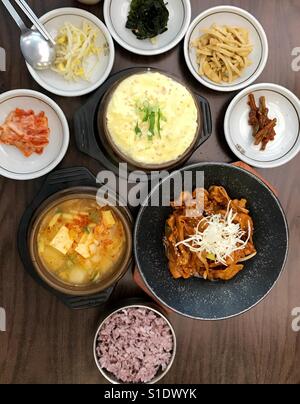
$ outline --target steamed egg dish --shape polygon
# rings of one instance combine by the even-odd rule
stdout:
[[[198,110],[194,98],[185,86],[165,75],[155,72],[148,72],[131,76],[121,82],[114,91],[107,107],[106,117],[107,121],[107,129],[112,142],[121,153],[137,163],[145,165],[159,165],[171,162],[183,155],[195,140],[198,129]]]
[[[94,198],[71,199],[61,203],[46,214],[40,226],[37,239],[39,256],[45,268],[57,279],[71,286],[82,286],[97,283],[111,275],[123,258],[126,248],[126,237],[122,221],[111,207],[100,207]]]

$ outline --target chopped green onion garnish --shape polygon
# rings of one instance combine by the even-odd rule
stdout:
[[[140,105],[137,101],[136,106],[138,111],[141,115],[141,119],[143,123],[149,123],[148,131],[147,135],[149,140],[152,140],[156,133],[161,138],[161,121],[167,121],[163,114],[159,106],[154,104],[154,106],[150,105],[149,101],[146,101],[141,104]],[[135,130],[136,137],[142,137],[143,133],[138,121],[134,130]]]
[[[142,135],[142,131],[139,126],[138,121],[135,128],[135,132],[136,136],[141,137]]]

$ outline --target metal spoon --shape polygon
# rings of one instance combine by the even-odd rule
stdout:
[[[56,50],[51,41],[46,39],[44,35],[37,31],[36,30],[28,29],[19,15],[12,5],[9,0],[2,0],[2,2],[19,27],[21,31],[20,45],[22,53],[26,61],[34,68],[38,70],[44,70],[49,68],[53,63],[56,57]]]
[[[56,44],[54,39],[53,38],[42,23],[41,23],[39,19],[30,7],[26,2],[25,0],[15,0],[15,2],[21,9],[28,18],[32,23],[37,30],[41,33],[45,39],[50,41],[53,46],[57,45]]]

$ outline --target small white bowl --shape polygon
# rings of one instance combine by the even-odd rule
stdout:
[[[51,171],[61,162],[67,151],[69,143],[69,129],[67,120],[63,112],[57,104],[49,98],[41,93],[29,90],[13,90],[0,95],[0,123],[3,124],[9,113],[17,108],[28,110],[32,110],[36,113],[44,111],[48,118],[50,131],[49,144],[46,146],[42,155],[34,154],[27,159],[15,146],[0,144],[0,175],[11,179],[20,180],[29,180],[41,177]]]
[[[27,64],[27,68],[32,76],[41,87],[54,94],[67,97],[75,97],[87,94],[98,88],[108,77],[113,67],[115,56],[114,44],[110,34],[103,22],[99,20],[96,16],[88,12],[78,8],[59,8],[44,15],[40,19],[50,33],[54,38],[57,36],[59,29],[63,26],[66,21],[78,27],[82,27],[82,22],[87,21],[93,27],[99,29],[99,34],[96,45],[106,50],[102,52],[98,61],[94,55],[90,59],[88,68],[94,66],[97,60],[97,64],[93,71],[90,81],[82,80],[68,82],[60,75],[50,69],[45,71],[37,71]]]
[[[150,56],[162,54],[172,49],[183,39],[191,21],[191,7],[190,0],[168,0],[167,5],[170,15],[168,26],[168,31],[158,36],[156,44],[153,44],[149,39],[145,40],[141,40],[137,39],[130,29],[126,28],[127,17],[129,13],[131,0],[104,0],[104,15],[106,24],[110,32],[114,38],[122,47],[131,52],[139,55]]]
[[[210,9],[202,13],[193,21],[186,35],[185,40],[184,49],[185,59],[189,69],[193,75],[200,83],[209,88],[216,91],[228,92],[240,90],[250,85],[257,80],[262,73],[267,63],[269,51],[267,36],[262,26],[254,16],[242,9],[231,6],[218,6]],[[253,51],[250,56],[252,63],[243,73],[241,77],[232,83],[226,83],[218,84],[199,74],[199,66],[197,62],[196,49],[190,45],[202,35],[201,30],[210,28],[214,23],[220,26],[229,25],[245,28],[249,31],[250,36],[250,40],[254,47]]]
[[[300,101],[292,92],[283,87],[273,84],[257,84],[244,90],[233,99],[226,113],[224,127],[226,140],[233,153],[240,159],[246,163],[259,168],[271,168],[281,166],[287,163],[295,157],[300,152]],[[270,119],[277,118],[276,136],[274,141],[269,142],[265,151],[261,151],[259,146],[254,146],[254,139],[252,133],[252,128],[249,124],[249,115],[250,109],[248,103],[248,96],[252,92],[254,95],[258,106],[260,97],[265,95]]]

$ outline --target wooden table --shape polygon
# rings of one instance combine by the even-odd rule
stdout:
[[[164,382],[173,383],[300,383],[300,334],[292,331],[292,309],[300,306],[300,247],[300,210],[299,206],[300,190],[299,173],[300,155],[294,161],[281,168],[260,171],[278,190],[289,221],[291,238],[290,253],[286,271],[273,291],[265,301],[248,313],[240,317],[222,322],[199,322],[172,315],[179,342],[178,353],[174,366]],[[16,233],[22,213],[42,184],[43,179],[27,182],[18,182],[0,178],[1,201],[0,274],[0,307],[5,307],[7,314],[7,333],[0,333],[0,383],[105,383],[95,366],[91,348],[100,313],[98,309],[79,312],[70,311],[54,297],[36,284],[24,271],[17,252]],[[259,18],[267,33],[270,44],[270,59],[264,74],[260,77],[261,82],[275,82],[288,88],[300,96],[300,74],[292,71],[292,49],[300,45],[299,29],[300,11],[299,0],[241,0],[226,2],[245,8]],[[191,160],[230,162],[234,159],[225,142],[223,130],[223,121],[226,108],[234,94],[218,94],[204,88],[191,77],[185,64],[181,45],[166,55],[148,58],[133,55],[116,46],[117,55],[114,67],[115,72],[127,67],[148,65],[162,68],[180,76],[210,101],[214,120],[214,129],[212,137]],[[1,92],[18,88],[27,88],[43,91],[30,77],[20,53],[18,44],[19,34],[8,14],[0,6],[0,46],[7,49],[7,73],[0,73]],[[72,131],[72,120],[74,112],[86,101],[86,97],[71,100],[53,96],[68,116],[71,128],[71,143],[68,153],[61,166],[65,167],[82,165],[97,173],[100,167],[98,163],[77,152]],[[39,15],[57,7],[81,5],[74,0],[29,1]],[[142,293],[133,283],[129,273],[127,277],[120,283],[115,293],[115,298],[138,296]],[[191,0],[194,16],[211,6],[223,4],[221,0]],[[102,19],[102,6],[87,8]]]

